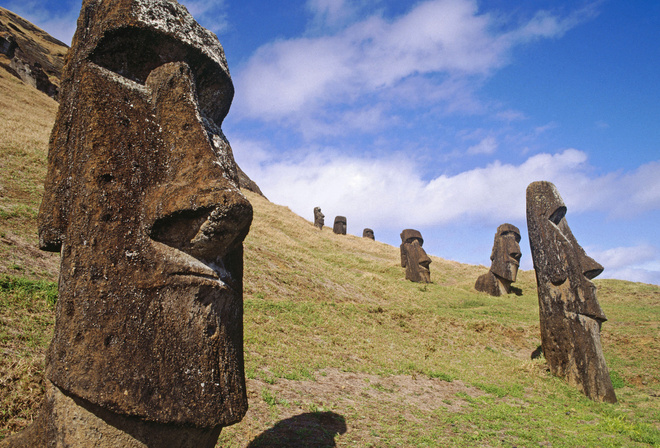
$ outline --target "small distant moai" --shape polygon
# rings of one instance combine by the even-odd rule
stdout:
[[[346,217],[342,216],[336,216],[334,221],[333,232],[336,234],[346,235],[347,229],[347,224]]]
[[[423,239],[419,231],[412,229],[404,229],[400,235],[402,242],[400,247],[401,261],[401,266],[407,269],[405,278],[414,282],[430,283],[430,267],[431,261],[422,247],[423,243]]]
[[[552,373],[563,378],[593,400],[613,403],[617,400],[603,354],[600,338],[601,324],[607,320],[596,298],[596,286],[590,281],[603,271],[603,267],[587,255],[572,234],[565,217],[567,209],[555,186],[548,181],[530,183],[526,191],[527,219],[531,252],[537,281],[542,345],[543,352]]]
[[[505,223],[498,227],[494,239],[494,243],[490,258],[492,262],[489,272],[480,276],[475,283],[475,288],[479,291],[485,292],[493,296],[499,296],[511,293],[511,284],[516,280],[521,254],[519,243],[521,238],[519,229],[515,225]]]
[[[324,225],[324,215],[321,211],[321,207],[315,207],[314,210],[314,226],[320,229],[322,229]]]
[[[373,230],[369,228],[365,228],[363,231],[363,238],[368,238],[370,239],[375,240],[374,230],[373,232]]]
[[[84,0],[77,28],[63,73],[60,105],[50,143],[44,195],[38,218],[40,248],[62,253],[54,335],[46,356],[45,399],[41,414],[29,428],[0,442],[2,447],[214,447],[222,428],[240,421],[247,410],[243,352],[243,242],[252,221],[252,206],[239,190],[237,170],[230,146],[220,127],[230,107],[234,91],[223,50],[215,35],[197,24],[185,8],[173,0]]]

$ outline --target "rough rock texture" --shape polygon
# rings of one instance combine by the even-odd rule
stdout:
[[[325,215],[321,212],[321,208],[319,207],[315,207],[314,210],[314,226],[320,229],[322,229],[324,225],[324,219]]]
[[[238,189],[238,177],[231,149],[220,128],[232,101],[233,87],[222,48],[215,35],[199,26],[182,6],[172,0],[85,0],[64,72],[61,101],[50,144],[45,192],[38,219],[40,245],[44,250],[61,251],[62,259],[54,338],[47,354],[46,376],[61,393],[111,413],[158,424],[214,429],[240,421],[247,409],[243,363],[242,306],[243,243],[252,219],[252,207]],[[58,412],[56,408],[46,420],[51,421]]]
[[[585,253],[573,235],[565,218],[567,209],[554,185],[548,182],[534,182],[527,187],[527,220],[532,257],[537,280],[543,353],[553,374],[564,378],[591,399],[613,403],[617,401],[602,351],[600,339],[600,326],[606,319],[596,297],[596,286],[590,281],[602,272],[603,267]]]
[[[404,229],[401,234],[402,243],[400,247],[401,259],[401,266],[407,269],[405,278],[414,282],[430,283],[430,265],[431,261],[422,247],[423,243],[423,239],[419,231],[412,229]]]
[[[27,84],[36,88],[57,100],[59,98],[60,80],[65,57],[68,49],[66,45],[19,16],[4,8],[0,7],[0,66]]]
[[[187,427],[143,421],[137,418],[114,413],[80,398],[65,393],[47,380],[45,396],[41,413],[30,427],[0,443],[4,447],[3,442],[14,448],[68,447],[139,448],[160,448],[179,447],[183,448],[214,447],[221,431],[222,427],[206,428]]]
[[[375,240],[374,230],[373,232],[373,230],[369,228],[365,228],[363,231],[363,235],[361,235],[365,238],[368,238],[374,240]]]
[[[346,235],[347,229],[347,222],[346,217],[342,216],[336,216],[334,221],[333,232],[336,234]]]
[[[519,243],[521,238],[519,229],[515,225],[505,223],[498,227],[494,239],[494,243],[490,259],[492,262],[489,272],[479,277],[475,284],[475,288],[479,291],[485,292],[493,296],[499,296],[511,293],[511,284],[516,280],[521,254]]]

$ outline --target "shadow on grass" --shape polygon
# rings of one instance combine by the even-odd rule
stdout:
[[[346,425],[344,417],[333,412],[316,412],[312,413],[304,413],[281,421],[255,438],[247,447],[252,448],[263,448],[267,447],[278,448],[328,448],[335,447],[335,436],[346,432]]]

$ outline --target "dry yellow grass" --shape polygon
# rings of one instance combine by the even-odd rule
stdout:
[[[222,431],[221,447],[272,446],[540,446],[653,446],[660,443],[660,287],[613,280],[597,281],[600,302],[610,319],[602,329],[605,358],[618,381],[619,404],[614,406],[590,402],[563,381],[549,375],[542,360],[530,360],[530,355],[540,342],[534,272],[520,272],[516,285],[523,295],[494,298],[474,290],[473,284],[486,267],[467,265],[432,256],[432,284],[422,285],[406,281],[399,263],[399,248],[349,235],[336,235],[327,227],[319,231],[310,222],[253,193],[245,192],[255,209],[254,222],[245,243],[245,348],[250,410],[242,422]],[[24,279],[56,278],[55,258],[42,260],[44,267],[34,269],[39,259],[34,218],[41,196],[48,136],[56,105],[51,99],[5,76],[0,76],[1,127],[0,132],[2,254],[0,269]],[[0,413],[0,437],[25,426],[33,416],[42,393],[38,385],[42,375],[43,355],[52,331],[52,313],[45,298],[4,285],[0,290]]]

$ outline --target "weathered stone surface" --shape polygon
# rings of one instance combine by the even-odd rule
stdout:
[[[315,207],[314,210],[314,226],[320,229],[322,229],[324,225],[324,219],[325,215],[321,212],[321,208],[319,207]]]
[[[511,293],[511,284],[516,280],[521,254],[519,243],[521,238],[519,229],[515,226],[511,224],[501,224],[497,230],[494,239],[494,243],[490,259],[492,262],[489,272],[479,277],[475,284],[475,288],[479,291],[485,292],[493,296],[499,296]]]
[[[548,182],[534,182],[527,187],[527,220],[532,257],[537,280],[543,353],[553,374],[564,378],[591,399],[613,403],[617,401],[602,351],[600,336],[601,323],[607,320],[597,300],[595,285],[590,281],[602,272],[603,267],[585,253],[571,232],[565,217],[567,209],[554,185]]]
[[[0,445],[16,448],[67,447],[140,448],[167,448],[171,447],[192,448],[214,448],[222,427],[203,428],[146,422],[137,418],[114,413],[73,395],[67,394],[46,380],[46,388],[42,411],[32,425],[25,430],[2,441]]]
[[[336,216],[334,221],[333,232],[336,234],[346,235],[347,229],[347,224],[346,217],[342,216]]]
[[[19,16],[4,8],[0,7],[0,66],[27,84],[36,88],[57,100],[59,96],[60,80],[65,56],[69,47]]]
[[[406,268],[406,279],[410,280],[414,282],[430,283],[430,265],[431,261],[422,247],[423,243],[423,239],[420,232],[413,229],[404,229],[401,234],[402,243],[400,247],[401,259],[401,266]]]
[[[40,245],[44,250],[61,251],[62,256],[55,333],[47,354],[46,378],[64,394],[117,415],[175,427],[218,428],[240,421],[247,409],[243,361],[242,306],[243,243],[252,219],[252,207],[239,190],[236,167],[229,144],[220,128],[232,100],[233,88],[221,45],[215,35],[199,26],[182,6],[172,0],[85,0],[62,79],[62,97],[50,144],[45,192],[38,219]]]
[[[374,230],[373,232],[373,230],[369,228],[365,228],[363,231],[363,235],[361,235],[365,238],[368,238],[374,240],[375,240]]]

